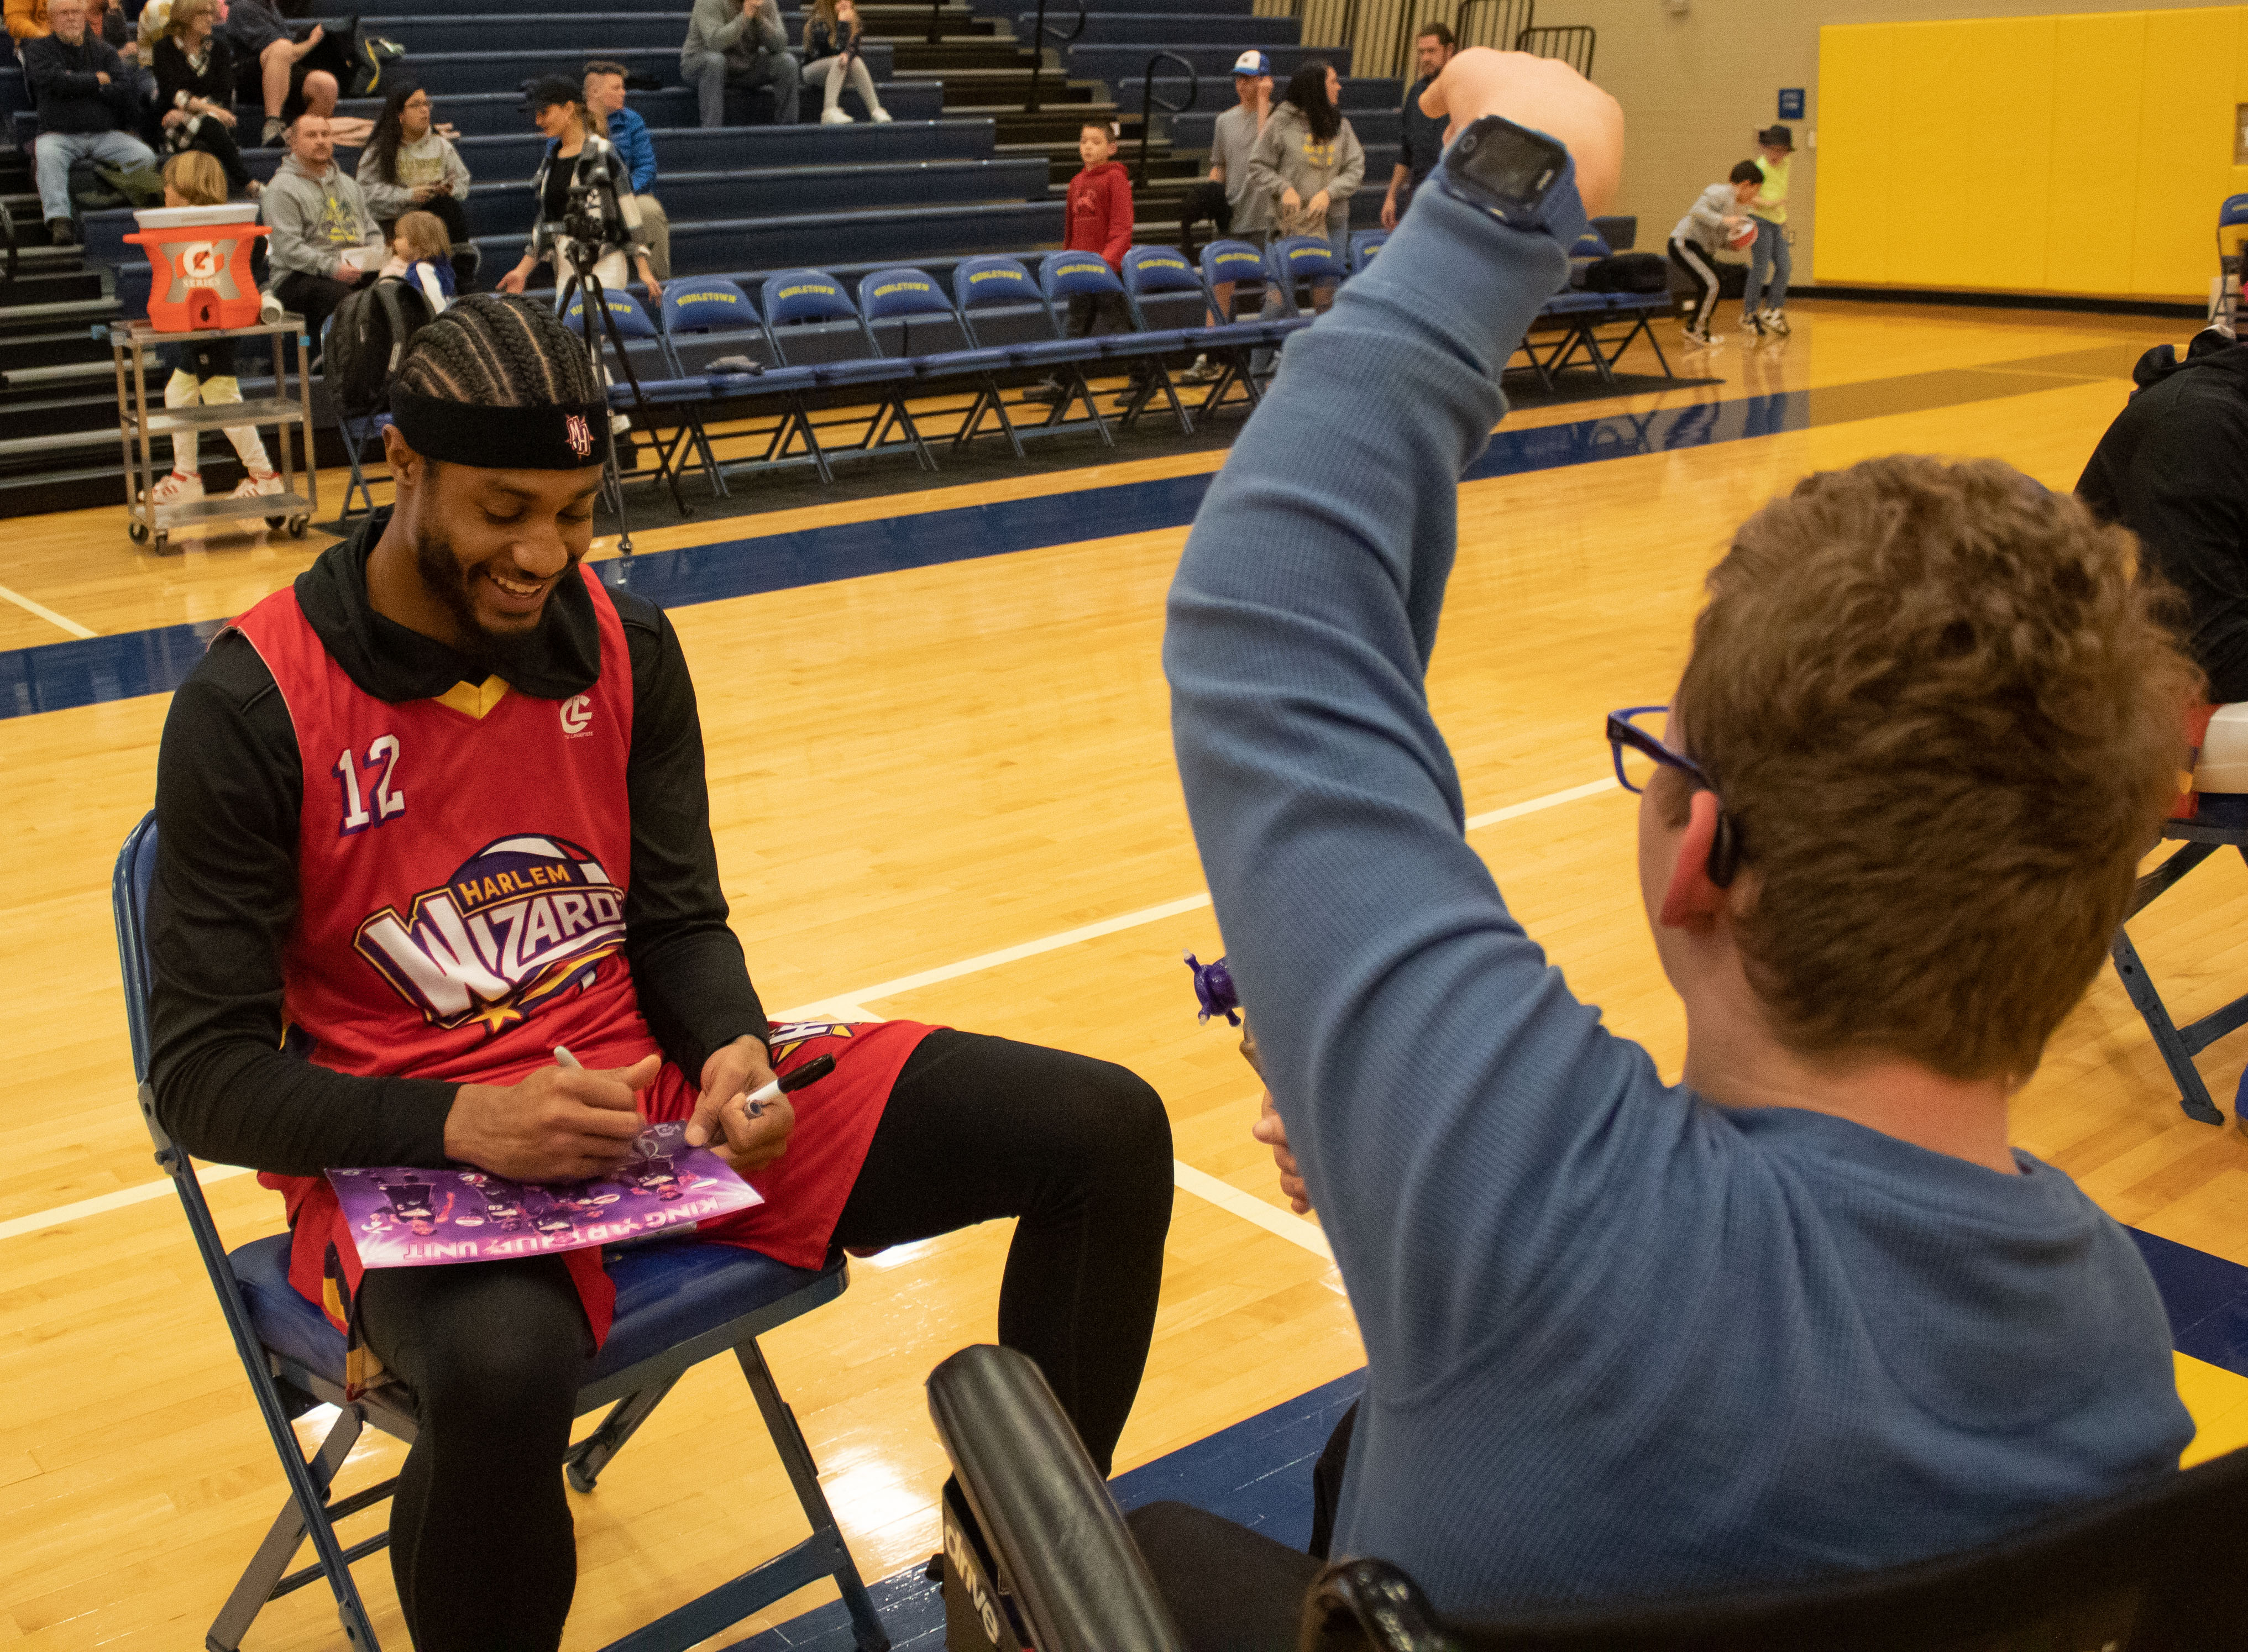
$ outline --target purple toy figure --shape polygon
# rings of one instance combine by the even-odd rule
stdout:
[[[1183,956],[1190,970],[1200,1007],[1198,1019],[1205,1023],[1214,1015],[1223,1014],[1229,1025],[1239,1025],[1244,1029],[1240,1050],[1244,1058],[1261,1078],[1262,1073],[1253,1034],[1247,1024],[1226,961],[1222,957],[1206,965],[1200,963],[1190,951]]]

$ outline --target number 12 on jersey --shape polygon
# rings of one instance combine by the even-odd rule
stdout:
[[[341,787],[344,812],[339,835],[350,835],[384,822],[405,812],[407,802],[405,792],[394,785],[401,746],[396,736],[384,734],[371,744],[366,755],[365,767],[373,772],[373,811],[369,810],[362,793],[359,763],[348,748],[340,754],[332,770]]]

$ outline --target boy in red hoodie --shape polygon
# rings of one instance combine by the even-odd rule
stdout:
[[[1083,168],[1071,181],[1066,199],[1067,229],[1064,251],[1095,251],[1119,274],[1132,242],[1134,211],[1131,185],[1127,168],[1116,160],[1117,139],[1107,120],[1084,121],[1078,141]],[[1070,297],[1066,333],[1072,338],[1089,336],[1101,322],[1111,331],[1130,330],[1129,311],[1120,294],[1074,294]],[[1051,378],[1025,393],[1028,400],[1058,401],[1063,393],[1059,380]]]

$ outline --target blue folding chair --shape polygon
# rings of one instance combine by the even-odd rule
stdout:
[[[205,1637],[211,1652],[234,1652],[266,1602],[317,1580],[332,1588],[346,1642],[356,1652],[380,1651],[349,1565],[387,1546],[387,1531],[345,1547],[334,1523],[389,1498],[394,1479],[339,1498],[332,1495],[334,1478],[367,1424],[410,1443],[417,1433],[409,1398],[387,1386],[351,1399],[345,1389],[345,1338],[287,1280],[290,1237],[283,1233],[226,1251],[188,1154],[169,1139],[156,1114],[150,1072],[149,1000],[154,984],[146,919],[158,847],[153,812],[128,833],[115,866],[112,895],[140,1107],[161,1167],[173,1182],[288,1484],[288,1501]],[[757,1337],[842,1294],[848,1266],[839,1251],[819,1270],[798,1271],[749,1251],[683,1239],[618,1251],[605,1260],[617,1292],[614,1324],[577,1398],[578,1415],[611,1407],[600,1426],[570,1449],[565,1464],[572,1487],[590,1493],[603,1469],[689,1368],[730,1349],[739,1362],[812,1530],[798,1544],[612,1643],[608,1652],[682,1652],[820,1578],[833,1578],[846,1605],[860,1652],[886,1652],[888,1641],[820,1487],[813,1457],[758,1348]],[[312,1459],[302,1456],[291,1422],[322,1403],[339,1411]],[[290,1573],[289,1563],[307,1539],[314,1548],[313,1564]]]
[[[607,398],[613,413],[625,413],[634,419],[639,428],[649,429],[655,422],[653,410],[641,391],[644,380],[662,375],[669,365],[660,332],[637,298],[622,288],[603,289],[604,308],[615,325],[615,339],[621,341],[627,381],[620,385],[607,379]],[[560,312],[566,326],[579,334],[607,379],[606,352],[613,340],[582,288],[570,295]],[[671,466],[660,463],[656,477],[668,490],[681,517],[689,514]],[[621,488],[626,469],[620,457],[611,501],[621,525],[625,518]]]
[[[1142,298],[1176,293],[1196,293],[1209,315],[1221,318],[1212,325],[1182,334],[1185,346],[1216,357],[1223,363],[1220,376],[1195,411],[1207,415],[1234,386],[1245,387],[1245,404],[1254,407],[1258,394],[1251,371],[1253,351],[1271,346],[1283,333],[1265,319],[1244,322],[1220,316],[1221,306],[1204,273],[1214,264],[1210,254],[1224,246],[1238,247],[1262,276],[1262,257],[1244,243],[1218,243],[1205,251],[1200,270],[1176,249],[1162,246],[1136,247],[1125,255],[1122,281],[1135,317],[1144,329],[1148,325]]]
[[[1197,410],[1205,417],[1223,405],[1229,394],[1238,388],[1244,404],[1252,409],[1261,401],[1260,373],[1269,374],[1270,367],[1260,367],[1256,354],[1278,346],[1299,321],[1278,295],[1278,284],[1271,279],[1262,249],[1238,239],[1220,239],[1205,245],[1200,258],[1201,272],[1212,312],[1225,325],[1257,327],[1256,349],[1242,357],[1229,356],[1225,370]],[[1260,306],[1254,323],[1239,322],[1238,314],[1243,298],[1253,292],[1258,296]]]
[[[861,279],[858,291],[859,311],[869,350],[882,355],[881,334],[894,325],[899,342],[894,359],[910,361],[919,382],[939,392],[949,386],[967,388],[973,396],[956,431],[954,446],[986,410],[994,412],[1016,457],[1025,456],[995,375],[1013,365],[1004,347],[974,347],[967,326],[936,278],[917,267],[896,266],[872,271]],[[932,332],[954,341],[953,346],[916,353],[913,347],[916,321],[925,340]]]
[[[365,470],[367,447],[373,443],[378,455],[384,451],[380,442],[381,432],[394,422],[387,411],[358,415],[347,414],[331,391],[326,391],[346,454],[350,474],[339,517],[341,523],[350,524],[355,517],[371,515],[376,508]],[[332,315],[322,323],[319,342],[323,357],[333,323]]]
[[[665,339],[676,379],[645,387],[660,416],[691,424],[696,457],[719,497],[731,496],[724,477],[727,469],[752,470],[775,464],[780,442],[794,427],[794,397],[817,386],[810,368],[777,368],[773,343],[754,304],[739,284],[723,278],[682,278],[665,284],[662,309]],[[716,443],[740,437],[764,440],[764,449],[753,456],[722,461],[716,453]],[[773,421],[762,430],[730,429],[712,435],[711,425],[723,422],[744,423],[760,417]]]
[[[1300,236],[1282,238],[1267,246],[1264,256],[1271,286],[1278,291],[1285,310],[1293,316],[1306,317],[1317,312],[1317,292],[1339,288],[1347,275],[1343,261],[1336,254],[1333,243],[1324,236]],[[1305,293],[1313,294],[1309,304],[1305,303]]]
[[[1351,274],[1360,273],[1373,262],[1389,237],[1391,231],[1375,229],[1351,232],[1348,243],[1348,263]]]
[[[912,453],[922,469],[934,471],[937,466],[913,418],[907,398],[914,376],[912,364],[874,353],[854,301],[839,281],[821,270],[800,269],[772,274],[763,284],[760,305],[777,360],[784,365],[809,367],[821,394],[816,400],[796,398],[794,431],[784,435],[778,456],[785,459],[793,437],[800,436],[824,482],[833,480],[830,460],[881,456],[902,451]],[[843,353],[806,361],[792,361],[787,338],[792,332],[808,334],[814,348]],[[860,440],[844,448],[830,449],[819,440],[819,430],[858,425],[865,421]],[[848,408],[846,416],[821,421],[812,416],[815,410]],[[872,416],[862,412],[869,388],[878,394]],[[893,429],[902,431],[902,440],[885,440]]]
[[[1090,339],[1066,339],[1044,292],[1020,259],[999,254],[963,258],[954,269],[954,298],[972,346],[1004,348],[1013,368],[1033,369],[1062,380],[1062,392],[1048,407],[1025,397],[1005,405],[1013,414],[1038,408],[1044,416],[1037,422],[1014,422],[1011,440],[1077,432],[1091,425],[1108,447],[1114,443],[1082,369],[1101,359],[1099,345]],[[999,322],[1021,326],[1027,319],[1033,338],[988,342],[977,317],[997,311]],[[963,445],[979,434],[982,413],[979,408],[955,437],[956,446]],[[1080,401],[1086,410],[1084,418],[1071,419],[1068,409]]]
[[[1179,330],[1149,330],[1124,283],[1099,254],[1084,251],[1063,251],[1045,255],[1040,264],[1040,284],[1050,309],[1059,315],[1072,299],[1114,298],[1127,317],[1127,332],[1093,335],[1086,340],[1098,346],[1104,360],[1130,362],[1132,376],[1119,422],[1128,430],[1158,390],[1165,398],[1182,435],[1192,435],[1192,422],[1174,387],[1162,358],[1179,354],[1196,335]]]

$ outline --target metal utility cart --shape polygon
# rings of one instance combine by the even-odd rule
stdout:
[[[306,360],[309,345],[301,316],[285,312],[278,320],[242,328],[176,332],[158,331],[144,319],[110,327],[131,538],[164,552],[173,529],[262,516],[270,528],[284,527],[291,537],[302,538],[317,508],[317,473],[313,466],[313,413]],[[245,425],[275,428],[283,493],[250,498],[219,497],[158,505],[150,495],[161,473],[151,460],[151,435]],[[147,379],[148,354],[165,346],[255,338],[271,339],[273,394],[222,406],[170,409],[150,401]],[[285,357],[288,340],[294,340],[296,394],[290,394]],[[290,441],[292,429],[302,443],[299,449]]]

